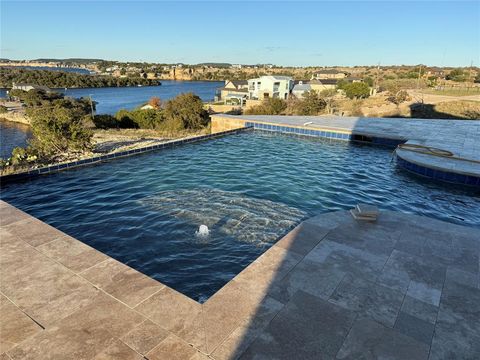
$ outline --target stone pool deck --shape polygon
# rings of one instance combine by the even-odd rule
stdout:
[[[383,211],[376,223],[358,223],[345,211],[324,214],[308,219],[279,241],[203,304],[197,302],[70,237],[4,202],[0,202],[0,359],[320,359],[478,359],[480,355],[480,229],[464,227],[414,215]]]
[[[456,120],[393,118],[342,117],[334,116],[283,116],[261,115],[245,115],[239,116],[218,114],[212,116],[212,131],[221,131],[244,127],[252,127],[263,130],[292,133],[307,136],[316,136],[344,140],[355,140],[364,141],[368,139],[374,143],[391,145],[402,142],[447,150],[452,153],[453,157],[440,157],[429,154],[415,152],[404,149],[398,149],[396,153],[399,158],[404,160],[399,164],[408,170],[424,176],[446,181],[471,185],[480,186],[480,121],[470,120]]]

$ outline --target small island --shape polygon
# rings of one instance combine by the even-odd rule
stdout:
[[[55,71],[5,67],[0,67],[0,88],[12,88],[15,83],[28,83],[39,84],[51,88],[88,88],[111,87],[146,86],[154,86],[161,85],[160,81],[154,79],[150,79],[140,75],[134,75],[123,77],[116,77],[109,75],[98,75],[82,74],[73,72]]]

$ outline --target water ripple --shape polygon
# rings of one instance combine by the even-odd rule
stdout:
[[[391,161],[391,149],[351,143],[256,132],[234,135],[210,141],[108,162],[101,165],[70,170],[36,179],[3,186],[1,197],[46,222],[150,276],[199,301],[204,301],[269,247],[276,240],[304,218],[324,212],[350,208],[359,202],[370,202],[387,209],[419,214],[470,226],[480,226],[480,190],[430,181],[398,169]],[[202,223],[212,228],[211,236],[203,242],[193,235]]]

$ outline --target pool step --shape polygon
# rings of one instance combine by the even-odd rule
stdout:
[[[350,210],[350,212],[354,219],[362,221],[376,221],[378,217],[379,213],[379,208],[373,205],[365,204],[359,203],[361,204],[357,204],[355,208]]]

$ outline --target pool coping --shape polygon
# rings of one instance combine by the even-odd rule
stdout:
[[[304,261],[315,268],[321,265],[332,250],[332,240],[323,240],[341,226],[350,226],[355,223],[347,211],[337,211],[318,215],[304,221],[273,245],[202,304],[197,302],[162,283],[143,274],[3,201],[0,201],[2,245],[10,260],[7,265],[14,270],[18,262],[35,273],[35,282],[21,289],[22,280],[13,275],[14,283],[3,283],[0,298],[15,305],[19,323],[30,322],[31,331],[5,352],[14,359],[28,357],[32,353],[55,351],[59,357],[76,345],[96,350],[86,334],[95,334],[95,340],[108,351],[115,351],[117,359],[161,359],[170,351],[186,359],[226,359],[253,342],[253,338],[243,339],[250,332],[258,336],[260,329],[264,329],[280,311],[287,309],[289,301],[276,287],[278,279],[285,279]],[[383,234],[400,219],[424,226],[427,234],[430,228],[452,231],[461,236],[473,233],[474,229],[418,216],[382,210],[378,231]],[[148,351],[138,348],[138,336],[150,336],[152,332],[162,339]],[[37,299],[29,292],[37,293],[39,288],[49,293],[47,298]],[[306,281],[307,293],[317,293]],[[105,325],[106,316],[113,317],[113,324]],[[106,325],[110,330],[106,333],[95,330]],[[480,288],[480,275],[473,286]],[[68,331],[69,337],[59,336],[64,331]],[[49,340],[59,348],[47,346]],[[121,357],[117,352],[119,347],[123,347]],[[312,297],[300,290],[301,296]],[[20,305],[15,302],[16,296],[20,298]],[[387,260],[386,255],[377,255],[382,259]],[[337,244],[341,250],[346,245]],[[427,296],[428,292],[415,295]],[[419,346],[414,340],[411,346]],[[393,331],[388,327],[383,331]],[[45,345],[40,349],[39,342]],[[366,225],[360,225],[359,231]],[[367,256],[359,254],[361,259]],[[55,284],[52,289],[52,278]]]
[[[43,175],[54,173],[61,171],[100,163],[114,159],[127,157],[131,156],[164,149],[169,149],[181,145],[213,139],[236,133],[252,130],[248,128],[239,128],[215,133],[190,137],[166,141],[159,144],[123,151],[110,153],[105,155],[96,156],[74,161],[52,165],[30,170],[12,174],[0,175],[0,182],[4,183],[19,180],[37,177]]]
[[[441,158],[428,154],[422,154],[398,148],[395,154],[397,165],[403,169],[421,176],[449,183],[453,183],[468,186],[480,186],[480,146],[475,144],[475,131],[480,138],[480,121],[411,119],[389,118],[322,117],[318,116],[271,116],[265,115],[257,116],[251,115],[247,116],[237,115],[216,114],[212,116],[212,121],[233,122],[237,127],[241,124],[246,127],[251,127],[257,130],[284,133],[310,137],[317,137],[344,141],[367,142],[376,145],[395,147],[401,144],[419,144],[449,150],[457,156],[464,157],[468,161],[463,161],[452,158]],[[422,125],[427,128],[438,129],[448,133],[447,127],[452,126],[455,131],[462,127],[476,127],[471,135],[468,130],[464,131],[465,139],[463,143],[457,139],[449,142],[429,138],[429,131],[425,131],[421,134]],[[385,125],[394,122],[404,125],[403,135]],[[336,121],[342,122],[345,126],[332,126]],[[355,123],[362,121],[360,129],[355,129]],[[372,128],[368,129],[368,122],[372,122]],[[435,134],[439,138],[448,134]]]

